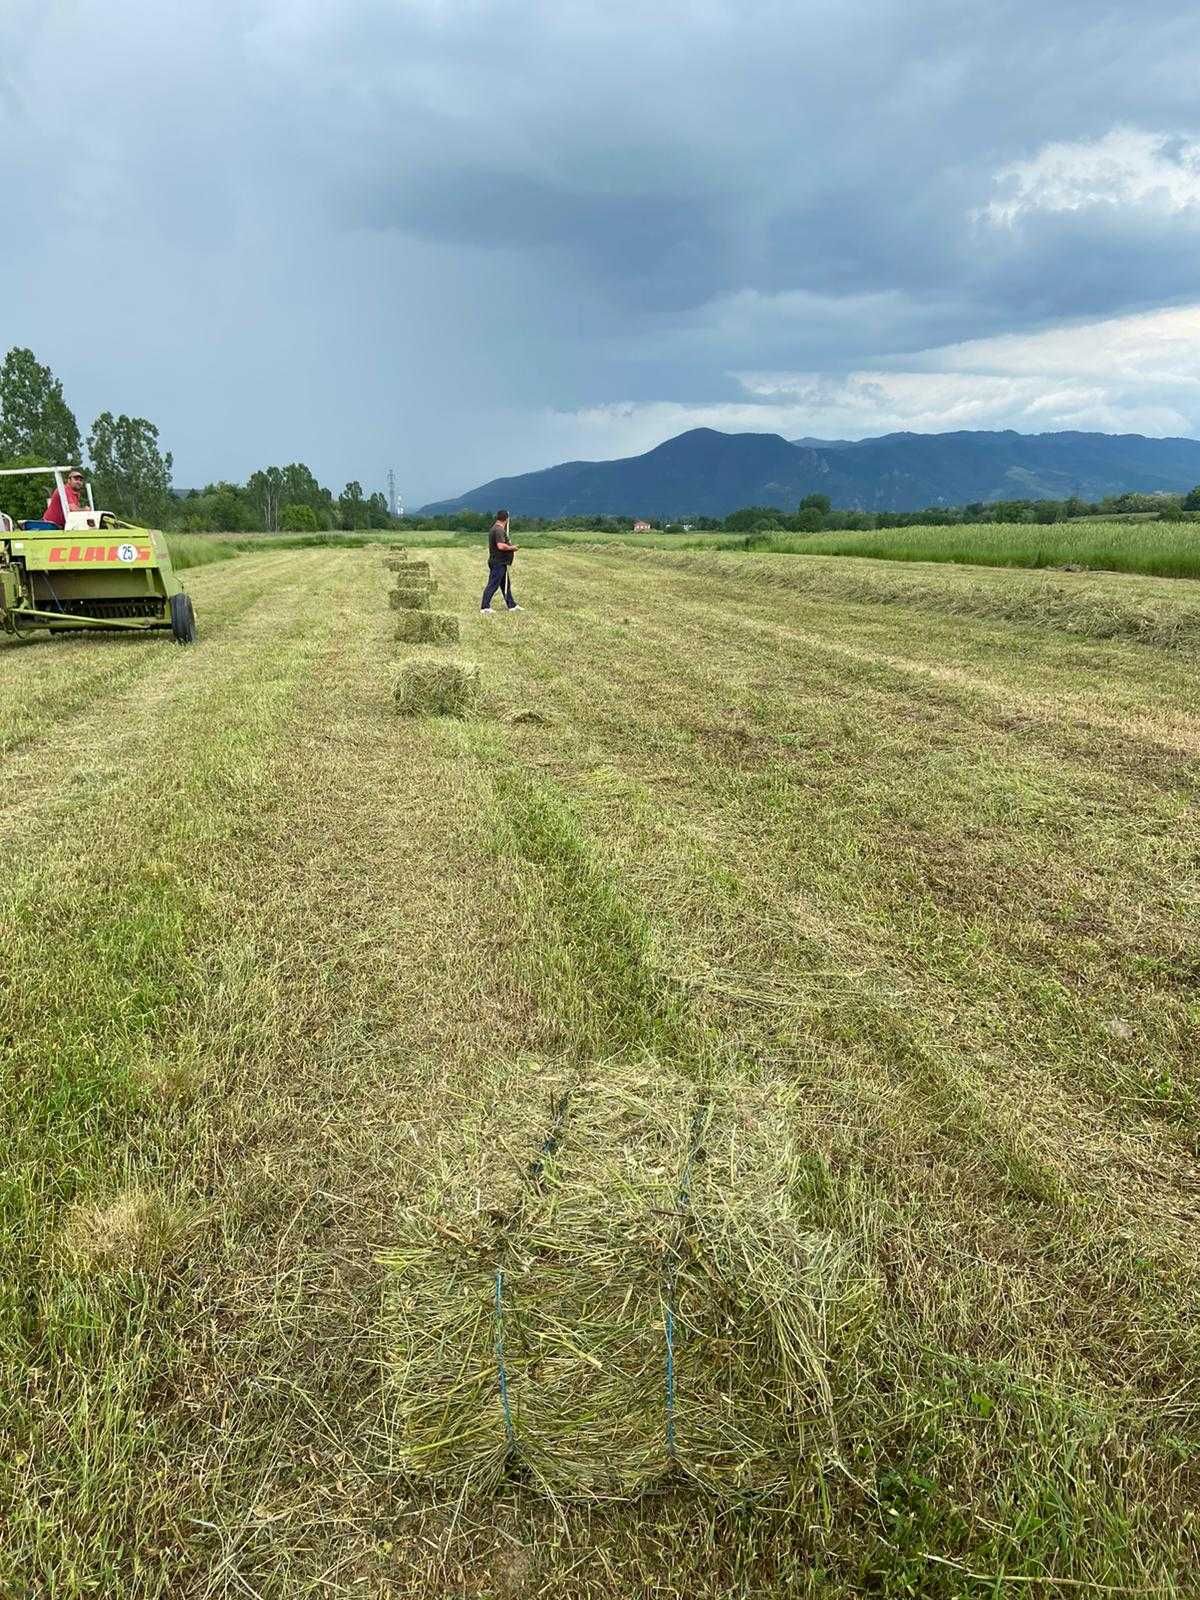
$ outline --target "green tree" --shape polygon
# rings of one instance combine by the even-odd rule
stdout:
[[[292,532],[318,532],[321,526],[316,512],[311,505],[290,502],[283,505],[280,515],[279,526],[281,530]]]
[[[48,367],[38,363],[32,350],[13,346],[0,364],[0,460],[32,457],[56,465],[76,464],[82,458],[78,424],[64,398],[61,384]]]
[[[54,487],[54,480],[46,474],[33,477],[0,478],[0,511],[4,511],[14,522],[41,518]],[[51,463],[37,456],[25,455],[9,460],[0,460],[0,466],[9,467],[43,466],[62,463]]]
[[[1200,484],[1191,489],[1182,501],[1182,509],[1186,512],[1200,512]]]
[[[332,528],[335,523],[335,506],[330,491],[321,486],[309,468],[304,463],[293,463],[282,469],[281,504],[306,505],[312,509],[317,520],[317,528]]]
[[[338,524],[342,529],[353,530],[364,528],[369,524],[367,503],[361,485],[358,481],[348,482],[338,500]]]
[[[95,419],[87,440],[97,506],[116,511],[135,522],[160,520],[170,501],[172,455],[160,453],[158,429],[145,418],[114,415],[106,410]]]
[[[779,528],[779,511],[774,507],[750,506],[736,510],[724,519],[724,526],[727,531],[744,533]]]
[[[829,514],[832,508],[832,503],[829,496],[818,493],[813,493],[805,496],[800,502],[798,508],[799,514],[808,511],[817,511],[823,517]]]
[[[806,533],[815,533],[821,531],[824,525],[826,514],[815,506],[802,505],[792,522],[795,531]],[[820,499],[824,497],[808,497]]]
[[[255,472],[249,478],[247,488],[258,504],[264,530],[278,531],[284,484],[284,472],[279,467],[271,466]]]
[[[372,529],[386,529],[392,527],[392,520],[386,498],[382,492],[376,492],[369,496],[367,514],[367,526]]]

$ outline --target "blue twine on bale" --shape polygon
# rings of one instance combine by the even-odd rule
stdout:
[[[517,1444],[509,1397],[504,1348],[504,1307],[503,1302],[504,1272],[502,1267],[497,1267],[495,1274],[494,1295],[494,1351],[497,1369],[498,1390],[502,1408],[507,1443],[510,1452],[516,1452]],[[571,1102],[571,1092],[568,1088],[557,1102],[551,1102],[552,1122],[537,1156],[529,1165],[527,1176],[535,1188],[541,1185],[546,1163],[556,1153]]]
[[[666,1447],[669,1458],[674,1461],[676,1457],[675,1399],[674,1326],[674,1315],[672,1301],[675,1287],[671,1284],[668,1294],[665,1321],[666,1351],[665,1377],[666,1389]]]
[[[676,1459],[676,1382],[674,1340],[675,1328],[675,1296],[678,1272],[678,1260],[668,1266],[665,1302],[664,1328],[666,1352],[665,1357],[665,1440],[668,1457],[673,1463]],[[678,1193],[677,1208],[680,1213],[686,1213],[690,1208],[690,1179],[693,1163],[698,1152],[701,1133],[710,1103],[709,1097],[705,1094],[698,1102],[693,1115],[689,1141],[689,1149]]]
[[[508,1395],[508,1385],[504,1354],[503,1321],[503,1286],[504,1274],[502,1269],[497,1269],[495,1277],[495,1354],[497,1363],[498,1385],[504,1419],[507,1442],[510,1450],[514,1450],[516,1446],[515,1433]]]

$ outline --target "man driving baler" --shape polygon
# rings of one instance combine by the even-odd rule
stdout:
[[[84,486],[84,476],[80,469],[71,469],[65,479],[65,487],[67,504],[65,510],[57,486],[50,497],[42,521],[60,529],[65,529],[67,513],[81,509]]]

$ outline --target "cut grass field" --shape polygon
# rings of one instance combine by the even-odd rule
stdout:
[[[551,551],[518,558],[523,614],[476,623],[481,555],[450,548],[429,558],[485,689],[467,719],[399,719],[391,699],[401,659],[377,550],[270,550],[189,573],[202,643],[84,637],[0,647],[5,874],[0,889],[0,1594],[80,1597],[415,1595],[977,1597],[1192,1593],[1200,1560],[1200,1116],[1195,932],[1200,886],[1195,618],[1182,585],[1107,578],[1045,604],[1039,573],[949,574],[957,599],[862,586],[871,566],[777,560]],[[854,1341],[820,1341],[824,1412],[789,1512],[715,1500],[676,1475],[634,1503],[552,1501],[515,1465],[496,1488],[439,1489],[407,1471],[386,1266],[435,1181],[461,1194],[479,1163],[519,1173],[533,1154],[518,1135],[565,1069],[603,1085],[639,1073],[702,1085],[714,1074],[768,1100],[796,1157],[786,1197],[839,1260],[858,1311]],[[1155,627],[1096,633],[1098,615],[1154,615]]]

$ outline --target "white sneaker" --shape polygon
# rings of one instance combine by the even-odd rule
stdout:
[[[515,604],[507,609],[511,611],[524,611],[525,609],[521,604]]]
[[[493,617],[495,614],[493,610],[489,607],[487,608],[481,608],[480,613],[481,617]]]

